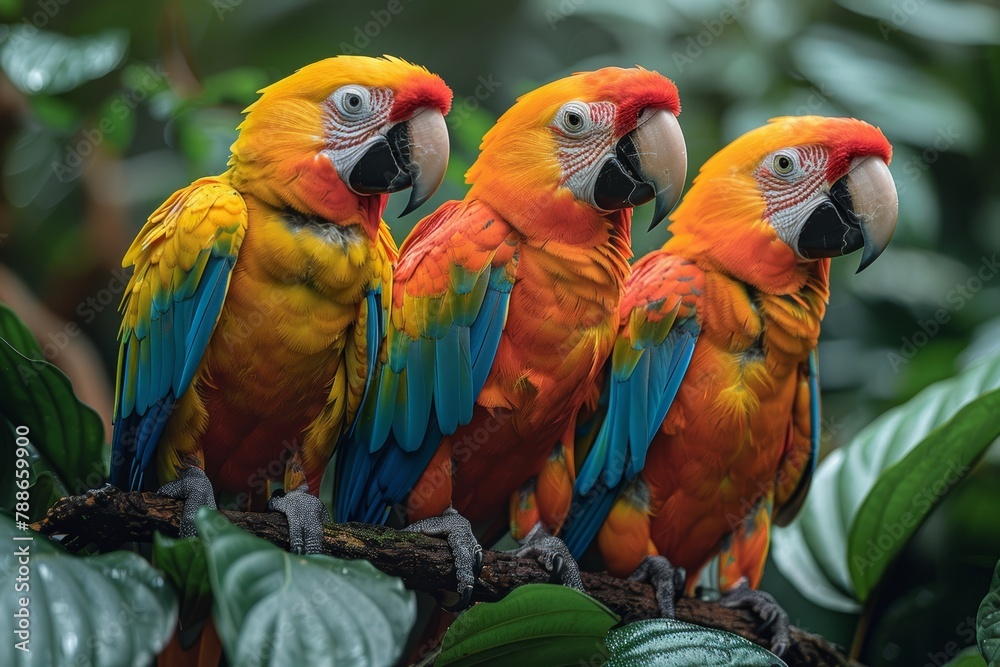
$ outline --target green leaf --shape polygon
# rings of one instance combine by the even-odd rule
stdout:
[[[981,365],[955,378],[932,386],[907,403],[901,417],[880,429],[866,429],[857,446],[871,450],[883,443],[889,464],[866,496],[854,519],[848,538],[848,555],[852,578],[858,598],[865,602],[891,563],[934,507],[969,471],[1000,433],[1000,355],[990,363]]]
[[[0,337],[8,342],[18,353],[32,360],[44,360],[45,357],[38,343],[31,332],[12,310],[4,304],[0,302]]]
[[[977,641],[981,655],[992,665],[1000,661],[1000,562],[998,562],[989,592],[983,600],[979,608],[977,616]]]
[[[398,579],[387,576],[365,561],[346,561],[322,555],[294,556],[230,524],[219,514],[203,506],[196,515],[196,525],[208,556],[209,572],[214,601],[213,618],[230,663],[236,667],[298,664],[323,665],[348,664],[362,666],[392,665],[400,655],[416,614],[415,600]]]
[[[960,652],[953,658],[941,667],[987,667],[987,664],[977,648],[975,646],[967,648]]]
[[[604,638],[619,619],[605,606],[584,594],[561,585],[533,584],[518,588],[497,603],[479,603],[461,615],[449,629],[443,641],[441,653],[436,663],[437,667],[452,665],[458,666],[515,664],[528,667],[536,664],[540,667],[587,664],[606,655]]]
[[[127,31],[116,29],[106,30],[96,35],[84,37],[70,37],[41,30],[27,23],[11,27],[8,37],[0,47],[0,65],[16,87],[26,94],[56,94],[71,90],[88,81],[99,78],[117,68],[124,59],[129,37]]]
[[[1000,433],[1000,354],[995,354],[953,378],[932,385],[906,403],[887,412],[861,431],[849,445],[832,453],[820,465],[801,515],[787,528],[774,530],[773,544],[774,559],[783,574],[806,597],[824,607],[841,611],[857,611],[856,600],[865,601],[888,567],[933,508],[964,475]]]
[[[208,617],[211,609],[212,598],[207,556],[201,541],[198,537],[175,539],[156,533],[154,538],[153,561],[156,567],[163,571],[180,596],[180,607],[179,622],[181,628],[189,628]]]
[[[19,614],[27,614],[29,654],[18,649],[16,644],[24,638],[14,634],[0,645],[0,664],[12,667],[35,665],[98,665],[110,667],[148,664],[168,642],[173,633],[177,611],[177,600],[163,576],[137,554],[123,551],[88,557],[71,556],[45,537],[31,532],[17,530],[9,517],[0,515],[0,541],[6,546],[0,553],[0,612],[13,630],[18,630]],[[26,547],[29,555],[23,559],[18,550]]]
[[[606,642],[611,656],[605,667],[697,667],[705,665],[720,667],[734,666],[745,667],[786,667],[785,663],[769,651],[735,634],[669,619],[652,619],[632,623],[615,629],[608,634]]]
[[[38,478],[47,470],[55,475],[55,485],[75,494],[99,486],[104,480],[103,444],[104,440],[103,425],[96,412],[81,402],[74,393],[69,379],[55,366],[43,360],[42,353],[30,332],[9,308],[0,304],[0,417],[23,434],[25,429],[32,449],[37,455],[32,468]]]

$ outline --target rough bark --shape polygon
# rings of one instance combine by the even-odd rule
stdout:
[[[109,487],[100,491],[62,499],[50,509],[46,518],[31,527],[44,534],[69,536],[75,544],[94,543],[103,548],[114,548],[125,542],[151,542],[156,531],[175,537],[178,531],[182,502],[153,493],[125,492]],[[451,553],[444,540],[385,527],[350,523],[325,526],[324,549],[329,555],[347,559],[366,559],[383,572],[401,578],[409,588],[443,598],[454,595],[455,579]],[[472,600],[494,602],[521,585],[550,581],[550,574],[536,561],[486,549],[482,569]],[[583,573],[583,581],[588,593],[627,620],[657,617],[657,607],[651,585],[618,579],[604,573]],[[768,648],[770,635],[757,630],[758,620],[747,611],[723,607],[713,602],[684,597],[677,605],[677,619],[733,632]],[[792,627],[791,646],[783,657],[789,665],[849,665],[857,667],[840,649],[820,637]],[[221,511],[234,524],[282,548],[287,548],[287,524],[283,514]]]

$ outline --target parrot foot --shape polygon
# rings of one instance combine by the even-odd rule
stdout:
[[[316,554],[323,553],[323,525],[330,521],[329,513],[319,498],[309,493],[307,484],[303,484],[287,493],[276,491],[268,502],[268,510],[284,513],[288,522],[289,551],[298,554]]]
[[[469,606],[477,577],[483,561],[483,550],[473,532],[469,521],[453,508],[449,507],[441,516],[424,519],[407,526],[404,530],[439,537],[446,537],[453,555],[459,599],[457,603],[449,606],[441,604],[448,611],[461,611]]]
[[[686,571],[682,568],[673,566],[665,556],[647,556],[627,579],[652,584],[661,616],[665,618],[675,618],[676,602],[683,593],[686,577]]]
[[[214,491],[212,485],[204,471],[200,467],[191,466],[183,469],[177,479],[161,486],[157,493],[177,499],[183,500],[184,504],[180,526],[179,536],[183,538],[195,536],[197,532],[194,522],[194,518],[197,511],[201,506],[207,506],[213,509],[217,509]]]
[[[578,565],[562,540],[548,533],[539,521],[531,530],[522,542],[520,547],[509,552],[520,557],[534,558],[549,572],[564,585],[575,589],[581,592],[585,592]]]
[[[788,649],[790,642],[790,623],[788,615],[784,610],[769,593],[750,588],[746,579],[742,578],[735,587],[721,596],[719,602],[723,606],[731,608],[742,608],[752,611],[762,622],[758,630],[759,632],[771,627],[771,651],[780,657]]]

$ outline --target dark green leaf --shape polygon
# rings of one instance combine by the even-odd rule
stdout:
[[[977,648],[973,646],[967,648],[959,653],[941,667],[987,667],[987,664]]]
[[[129,666],[146,664],[156,656],[173,634],[177,612],[177,600],[163,576],[136,553],[121,551],[90,557],[78,557],[69,554],[43,536],[31,532],[17,530],[9,517],[0,515],[0,542],[7,546],[0,552],[0,612],[13,630],[17,629],[16,613],[27,614],[30,653],[18,650],[15,643],[22,639],[14,633],[0,647],[0,664],[11,667],[45,665],[56,667],[78,665]],[[27,565],[16,552],[22,548],[28,548]],[[26,591],[15,587],[27,584]],[[31,536],[31,541],[17,539]]]
[[[38,455],[36,449],[22,438],[20,447],[13,427],[5,417],[0,416],[0,460],[12,462],[0,469],[0,509],[13,515],[18,502],[17,494],[24,491],[28,492],[27,511],[16,509],[22,517],[27,516],[27,521],[35,521],[43,517],[54,502],[67,494]],[[21,452],[28,452],[23,458],[30,464],[28,468],[21,468],[17,461]],[[28,471],[25,477],[24,469]]]
[[[438,667],[449,665],[468,667],[474,665],[500,665],[515,664],[528,667],[535,665],[542,667],[600,663],[606,654],[604,639],[611,627],[619,621],[618,617],[600,603],[586,595],[564,586],[548,584],[534,584],[518,588],[499,602],[478,604],[463,614],[449,629],[443,641],[441,653],[436,663]]]
[[[37,341],[32,333],[9,307],[0,302],[0,338],[5,340],[18,352],[29,359],[36,360],[44,360],[45,357]]]
[[[889,456],[886,461],[894,460],[879,477],[855,515],[848,538],[848,554],[852,577],[858,598],[865,602],[888,567],[933,508],[967,473],[1000,432],[1000,355],[990,363],[982,364],[955,378],[932,386],[904,406],[901,421],[884,420],[881,430],[866,429],[867,441],[860,439],[859,446],[873,450],[877,443],[888,443],[884,450]],[[906,454],[897,460],[896,451]]]
[[[68,379],[58,368],[42,359],[41,352],[28,331],[9,308],[0,304],[0,415],[13,426],[28,429],[27,437],[39,457],[38,466],[32,466],[37,475],[48,469],[55,474],[59,485],[74,493],[99,486],[104,481],[103,440],[103,426],[97,413],[77,398]]]
[[[612,630],[607,637],[607,647],[611,655],[605,667],[700,667],[706,665],[717,667],[785,667],[785,663],[773,654],[759,646],[733,633],[703,627],[670,619],[653,619],[632,623]]]
[[[977,616],[977,642],[982,656],[992,665],[1000,661],[1000,562],[998,562],[989,592],[983,600],[979,608]]]
[[[401,581],[383,574],[365,561],[346,561],[320,555],[295,556],[241,530],[210,509],[201,508],[195,520],[208,556],[209,572],[214,601],[213,617],[229,661],[236,667],[247,665],[262,666],[350,664],[360,666],[392,665],[398,658],[416,616],[414,596],[404,588]]]
[[[857,611],[856,600],[865,601],[892,561],[934,507],[965,474],[1000,433],[1000,354],[994,354],[953,378],[932,385],[905,404],[886,413],[862,430],[849,445],[834,452],[821,463],[801,515],[787,528],[774,530],[773,557],[784,575],[809,599],[832,610]]]
[[[201,540],[196,537],[176,539],[157,533],[154,538],[153,561],[156,567],[163,571],[180,596],[180,609],[179,620],[181,628],[190,627],[205,619],[210,612],[212,600],[210,580],[208,574],[208,561]]]

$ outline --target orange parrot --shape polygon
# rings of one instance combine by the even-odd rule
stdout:
[[[719,565],[705,574],[717,579],[725,604],[749,607],[774,625],[774,649],[787,647],[787,617],[768,594],[757,591],[767,554],[771,524],[786,525],[801,507],[815,463],[820,432],[816,347],[829,293],[829,258],[864,249],[859,272],[878,257],[891,239],[897,216],[896,190],[888,168],[892,147],[878,129],[855,119],[811,117],[782,117],[737,139],[707,162],[671,218],[672,237],[661,249],[637,261],[621,307],[621,326],[606,380],[606,411],[594,438],[581,438],[574,500],[562,538],[577,557],[595,540],[610,573],[653,581],[663,613],[672,615],[675,587],[689,573],[687,588],[692,593],[700,572],[717,556]]]
[[[271,480],[283,481],[285,495],[272,498],[268,506],[288,515],[292,550],[317,552],[326,511],[316,495],[334,446],[353,424],[374,369],[383,330],[383,298],[389,299],[396,248],[381,216],[390,193],[412,186],[409,211],[424,202],[443,180],[449,148],[444,116],[450,108],[451,91],[438,76],[399,59],[343,56],[317,62],[262,90],[260,98],[248,108],[225,173],[197,181],[173,194],[148,220],[122,261],[135,269],[123,300],[111,482],[126,489],[156,489],[185,501],[181,535],[194,534],[193,515],[200,505],[216,506],[215,492],[241,494],[241,504],[261,507]]]
[[[597,397],[594,383],[614,345],[620,299],[629,270],[631,207],[656,199],[656,217],[663,218],[677,199],[686,171],[685,144],[675,117],[680,107],[675,85],[660,74],[642,69],[605,68],[560,79],[522,96],[484,137],[479,158],[466,175],[471,187],[464,200],[448,202],[418,224],[401,248],[386,339],[387,357],[373,400],[365,406],[355,441],[344,447],[338,469],[337,520],[385,521],[391,506],[401,502],[412,529],[448,537],[456,556],[460,593],[467,602],[474,580],[474,561],[479,548],[466,518],[481,528],[503,518],[509,499],[522,483],[536,475],[588,396]],[[543,531],[533,531],[523,553],[535,555],[552,567],[554,539]],[[565,486],[567,506],[573,487]]]

